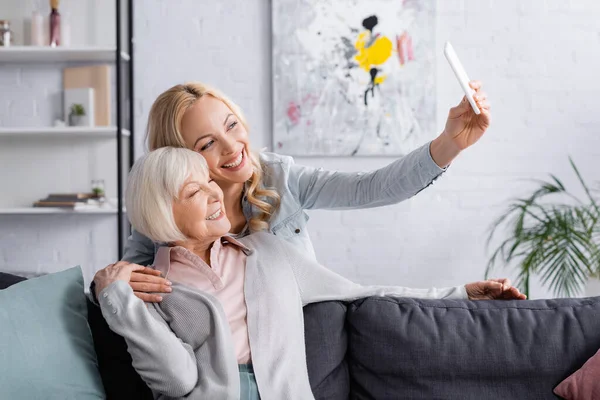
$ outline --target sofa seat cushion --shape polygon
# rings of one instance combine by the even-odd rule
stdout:
[[[351,303],[348,312],[348,362],[353,396],[357,399],[395,399],[399,398],[422,399],[554,399],[553,388],[577,369],[600,348],[600,298],[511,301],[422,300],[374,297]]]

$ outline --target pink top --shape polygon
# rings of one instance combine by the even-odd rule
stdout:
[[[249,251],[246,247],[231,237],[225,236],[213,243],[210,253],[210,259],[211,265],[206,264],[199,256],[181,246],[171,247],[159,247],[155,258],[154,267],[162,273],[164,277],[175,283],[179,283],[213,295],[219,300],[228,319],[239,364],[248,364],[251,358],[247,325],[247,311],[244,294],[244,283],[246,263],[246,255],[244,251]]]

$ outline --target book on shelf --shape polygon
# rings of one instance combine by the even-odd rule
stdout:
[[[82,66],[63,68],[63,90],[82,88],[93,88],[93,111],[95,126],[110,126],[111,116],[111,77],[110,73],[111,69],[110,65],[95,65],[91,66]]]
[[[87,204],[89,200],[93,200],[97,198],[94,193],[51,193],[45,198],[38,201],[34,202],[33,207],[53,207],[74,208],[82,206]]]
[[[51,207],[56,208],[54,207],[65,208],[75,208],[77,202],[62,201],[52,201],[40,200],[42,201],[38,201],[33,204],[34,207]]]
[[[93,193],[71,193],[73,194],[65,193],[54,193],[49,195],[44,199],[39,201],[62,202],[85,202],[90,199],[95,199],[98,197]]]
[[[117,209],[112,204],[106,203],[102,204],[94,202],[95,203],[81,202],[56,202],[38,201],[33,204],[34,207],[43,208],[43,207],[54,208],[60,208],[68,210],[79,211],[91,211],[103,209]]]

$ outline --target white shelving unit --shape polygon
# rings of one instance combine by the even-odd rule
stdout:
[[[12,128],[0,127],[0,140],[5,137],[10,138],[46,137],[59,138],[93,138],[97,139],[101,138],[114,139],[116,138],[117,127],[54,127]],[[129,130],[124,129],[121,131],[123,137],[129,137],[130,133]]]
[[[10,20],[15,32],[15,45],[0,48],[0,77],[6,87],[0,90],[0,169],[0,237],[12,237],[26,249],[28,241],[46,243],[40,251],[40,260],[15,248],[15,255],[0,261],[0,271],[14,264],[27,266],[48,272],[76,263],[88,261],[92,265],[102,265],[107,253],[116,253],[110,258],[121,259],[128,228],[123,198],[128,171],[134,158],[133,145],[135,136],[133,63],[135,59],[133,35],[133,0],[100,1],[94,0],[79,0],[59,5],[61,15],[71,14],[71,40],[63,40],[71,45],[52,47],[48,46],[47,30],[42,46],[30,46],[29,23],[35,5],[23,0],[1,0],[2,17]],[[102,106],[109,117],[108,121],[96,118],[96,122],[111,125],[90,127],[54,126],[54,120],[63,119],[64,88],[83,86],[107,89],[108,99],[102,94]],[[106,194],[112,199],[102,207],[33,207],[34,203],[53,193],[76,193],[89,191],[91,181],[104,179]],[[69,71],[65,82],[65,68],[82,67],[81,71]],[[106,66],[109,71],[108,87],[104,88],[106,81]],[[96,71],[82,68],[100,66]]]
[[[30,46],[13,46],[11,47],[0,47],[0,63],[17,63],[40,62],[114,62],[115,58],[116,48],[98,47],[50,47],[46,46],[42,47]],[[121,57],[123,61],[129,61],[130,57],[127,53],[121,51]]]
[[[22,207],[20,208],[0,208],[0,215],[39,215],[60,214],[64,215],[73,214],[100,215],[104,215],[108,214],[113,215],[117,214],[117,208],[108,208],[88,209],[76,210],[65,208],[41,207]]]

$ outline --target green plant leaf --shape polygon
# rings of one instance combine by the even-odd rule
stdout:
[[[532,275],[539,274],[543,285],[547,285],[558,296],[571,296],[579,293],[590,275],[600,276],[600,212],[596,201],[572,160],[568,159],[586,193],[586,202],[569,193],[561,180],[554,175],[550,175],[551,181],[537,180],[538,186],[529,197],[514,200],[509,204],[505,213],[499,217],[491,224],[487,242],[488,249],[496,234],[501,230],[509,235],[493,252],[486,267],[486,279],[498,265],[516,265],[517,271],[516,285],[524,285],[524,292],[529,296],[529,283]],[[571,204],[562,202],[561,198],[571,200]],[[545,197],[555,195],[550,203]]]

